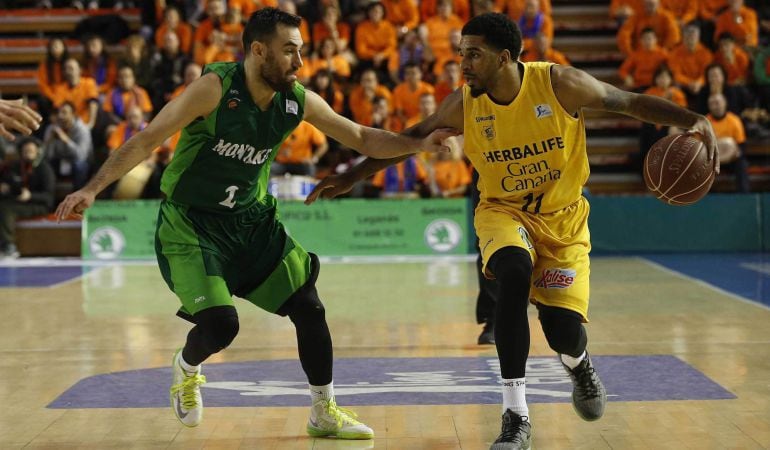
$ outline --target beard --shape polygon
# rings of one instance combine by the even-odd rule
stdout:
[[[480,96],[485,93],[486,93],[486,89],[481,87],[471,87],[470,89],[470,93],[473,98],[476,98]]]
[[[289,74],[281,72],[280,68],[274,63],[274,59],[270,55],[260,69],[260,75],[262,78],[270,88],[277,92],[285,92],[290,91],[294,84],[294,80],[287,79]]]

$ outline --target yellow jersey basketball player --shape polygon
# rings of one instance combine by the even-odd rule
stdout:
[[[464,131],[464,150],[478,172],[481,198],[475,213],[475,223],[486,276],[497,278],[501,291],[496,305],[494,334],[501,369],[503,397],[502,431],[491,450],[529,449],[532,429],[525,399],[525,365],[531,341],[526,310],[530,299],[538,308],[541,325],[550,347],[557,352],[573,383],[572,403],[578,415],[587,421],[601,418],[606,404],[606,393],[586,351],[587,339],[583,323],[587,321],[589,293],[589,258],[588,203],[581,193],[589,174],[583,113],[585,107],[621,113],[649,122],[688,129],[702,135],[715,171],[719,170],[713,130],[706,118],[663,99],[622,91],[574,68],[540,62],[520,63],[521,33],[515,24],[502,14],[483,14],[472,19],[462,28],[461,67],[467,84],[450,95],[435,114],[404,132],[414,136],[424,136],[437,128],[453,127]],[[400,159],[380,160],[368,159],[348,172],[324,179],[306,200],[309,204],[319,197],[330,198],[349,190],[353,183]]]

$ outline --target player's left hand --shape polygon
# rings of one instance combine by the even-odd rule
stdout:
[[[438,153],[443,152],[450,152],[451,150],[449,146],[444,143],[445,139],[463,134],[461,131],[453,128],[438,128],[422,140],[421,150],[428,152],[434,152]]]
[[[82,213],[95,202],[95,194],[85,189],[81,189],[66,196],[64,200],[59,205],[54,213],[56,218],[57,222],[64,220],[72,214],[79,219],[82,219]]]
[[[332,175],[326,177],[317,184],[307,197],[304,203],[307,205],[311,204],[319,198],[330,199],[350,191],[355,183],[355,180],[347,173],[340,174]]]
[[[717,139],[710,121],[705,116],[701,116],[693,127],[688,131],[699,134],[703,140],[707,150],[709,160],[712,162],[712,166],[716,174],[720,174],[720,164],[717,143]]]
[[[42,120],[40,115],[29,107],[25,105],[22,99],[12,100],[4,100],[0,99],[0,136],[12,141],[15,139],[11,131],[18,132],[29,136],[33,131],[38,129]]]

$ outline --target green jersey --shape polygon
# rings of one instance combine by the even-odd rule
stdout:
[[[302,120],[304,112],[305,90],[301,84],[295,82],[291,92],[276,92],[268,109],[264,112],[254,103],[247,88],[243,63],[214,63],[206,66],[203,73],[214,72],[220,77],[222,85],[222,97],[217,108],[206,117],[199,117],[183,129],[174,157],[162,176],[161,188],[167,199],[176,203],[199,209],[215,212],[241,211],[258,203],[271,207],[275,205],[275,200],[267,191],[271,164],[281,144]]]

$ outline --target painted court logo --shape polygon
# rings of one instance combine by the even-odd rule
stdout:
[[[543,270],[540,277],[534,283],[535,287],[549,289],[566,289],[572,285],[576,276],[576,271],[571,269],[548,268]]]
[[[427,245],[435,251],[443,253],[454,249],[460,243],[462,231],[459,225],[454,221],[447,219],[439,219],[430,223],[426,228],[424,232],[424,238]]]
[[[98,228],[92,233],[88,239],[89,249],[92,255],[99,259],[112,259],[117,258],[121,254],[125,247],[125,238],[122,232],[114,227],[107,226]]]

